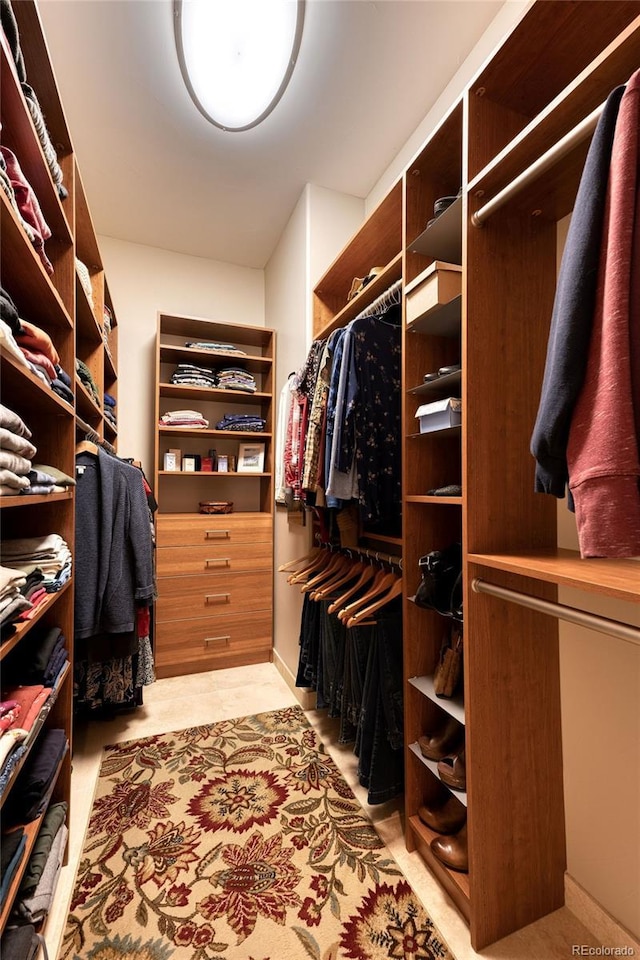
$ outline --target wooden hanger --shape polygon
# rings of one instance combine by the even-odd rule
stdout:
[[[345,569],[335,573],[330,580],[317,589],[311,594],[311,598],[315,600],[321,600],[326,598],[337,589],[350,582],[362,572],[365,566],[361,561],[355,562],[350,558]]]
[[[330,563],[325,566],[322,570],[317,573],[302,586],[301,592],[305,593],[313,590],[319,585],[325,582],[327,579],[332,577],[336,572],[343,571],[345,564],[349,563],[348,558],[340,554],[335,554]]]
[[[345,622],[348,628],[360,625],[375,623],[375,620],[368,619],[378,610],[384,606],[391,600],[401,595],[403,587],[402,577],[397,577],[395,582],[384,595],[371,604],[359,610]]]
[[[357,582],[350,587],[346,592],[334,600],[328,607],[328,613],[333,613],[341,609],[352,596],[375,576],[376,572],[376,568],[371,564],[366,564]]]
[[[319,547],[314,547],[310,552],[303,557],[293,560],[288,561],[278,567],[278,572],[288,572],[299,566],[301,564],[305,565],[310,561],[317,557],[322,548]]]
[[[291,574],[287,579],[287,583],[294,584],[303,581],[316,571],[322,569],[329,562],[333,555],[329,550],[322,549],[315,559],[311,561],[307,566]]]
[[[338,616],[344,624],[359,608],[364,607],[373,602],[390,588],[398,578],[396,574],[392,572],[387,572],[379,570],[369,590],[364,594],[346,607],[342,609],[338,612]]]
[[[77,455],[85,452],[93,455],[97,457],[98,456],[99,448],[97,444],[92,441],[86,439],[77,443],[75,447],[75,455]]]

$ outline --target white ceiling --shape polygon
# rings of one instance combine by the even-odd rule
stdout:
[[[209,124],[194,106],[184,86],[175,51],[171,0],[42,0],[40,10],[96,230],[100,234],[198,256],[259,268],[266,264],[306,182],[364,198],[426,114],[500,8],[501,0],[307,0],[304,31],[298,62],[282,101],[262,125],[250,131],[229,134]]]

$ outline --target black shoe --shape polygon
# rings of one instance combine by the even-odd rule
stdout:
[[[459,485],[451,484],[444,486],[428,490],[426,494],[428,496],[440,496],[445,497],[462,496],[462,487]]]

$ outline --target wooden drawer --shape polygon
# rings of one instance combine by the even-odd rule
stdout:
[[[229,572],[271,571],[273,562],[271,541],[260,541],[249,545],[241,543],[233,543],[211,540],[210,545],[159,547],[156,552],[157,574],[158,578],[198,574],[217,574]]]
[[[406,324],[426,323],[429,316],[461,296],[462,286],[462,269],[459,265],[436,261],[427,270],[408,288],[406,296]]]
[[[272,609],[272,576],[270,572],[231,573],[182,577],[165,577],[158,580],[158,599],[156,605],[157,622],[189,618],[212,617],[242,613],[249,614],[254,611]]]
[[[221,515],[179,514],[157,516],[157,547],[164,547],[209,544],[216,542],[221,543],[252,543],[272,540],[272,515],[255,512]]]
[[[155,665],[159,678],[266,661],[270,659],[272,643],[272,622],[270,612],[264,611],[248,616],[244,614],[158,623],[155,635]]]

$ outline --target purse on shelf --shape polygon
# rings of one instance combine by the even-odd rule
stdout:
[[[441,648],[433,679],[435,696],[445,698],[450,698],[454,696],[461,684],[463,673],[463,632],[461,623],[453,623],[450,628]]]
[[[460,543],[453,543],[443,549],[432,551],[419,559],[419,568],[422,576],[414,598],[417,605],[424,608],[434,609],[443,616],[453,617],[462,620],[462,552]]]

